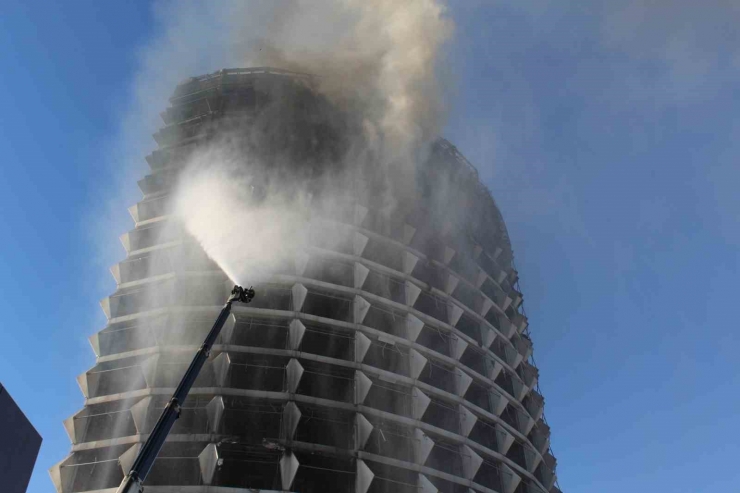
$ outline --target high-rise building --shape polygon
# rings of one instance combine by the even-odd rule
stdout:
[[[417,192],[411,201],[400,196],[391,212],[377,200],[372,169],[346,196],[345,204],[317,219],[311,243],[268,282],[255,286],[258,295],[250,305],[236,305],[145,484],[146,492],[226,492],[268,491],[381,493],[441,492],[558,493],[555,468],[532,349],[505,224],[488,190],[481,184],[476,171],[450,143],[438,139],[416,173]],[[261,132],[257,152],[295,152],[302,160],[333,155],[320,141],[335,138],[323,99],[312,91],[312,77],[271,69],[234,69],[189,79],[178,86],[162,116],[166,125],[153,136],[160,147],[146,158],[152,171],[138,183],[145,197],[130,210],[137,226],[122,238],[128,257],[111,269],[119,288],[102,303],[109,324],[90,339],[97,358],[93,368],[77,378],[85,398],[85,408],[65,421],[73,451],[50,471],[58,492],[107,491],[120,483],[225,300],[232,283],[168,214],[168,195],[188,155],[227,132]],[[324,244],[320,224],[330,224],[334,240]],[[279,131],[260,124],[268,113]]]
[[[2,384],[0,384],[0,483],[4,492],[11,493],[25,493],[32,473],[41,444],[42,438],[9,394]]]

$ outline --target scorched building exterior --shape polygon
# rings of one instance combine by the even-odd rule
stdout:
[[[294,261],[267,283],[255,286],[257,296],[251,305],[236,305],[145,484],[146,492],[194,492],[232,493],[252,491],[396,493],[436,492],[559,493],[535,367],[508,237],[499,211],[471,165],[446,141],[438,140],[418,174],[424,189],[414,203],[402,203],[390,216],[367,194],[357,194],[325,221],[342,230],[345,240],[327,248],[318,233],[315,244],[295,255]],[[115,491],[227,296],[231,283],[169,216],[167,198],[185,156],[224,128],[249,121],[290,92],[311,93],[311,77],[272,69],[232,69],[187,80],[177,87],[163,116],[165,126],[154,136],[160,148],[147,157],[152,172],[138,183],[145,197],[131,209],[136,227],[122,237],[128,257],[111,269],[119,287],[102,305],[109,323],[90,339],[97,358],[94,367],[78,377],[86,406],[63,423],[72,442],[72,452],[49,471],[58,493]],[[466,204],[454,220],[435,221],[436,184],[440,180]],[[312,105],[300,106],[310,116]]]

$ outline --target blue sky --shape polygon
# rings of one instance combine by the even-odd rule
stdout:
[[[643,491],[690,492],[735,490],[740,476],[734,463],[740,452],[734,417],[740,404],[736,335],[740,201],[735,191],[740,176],[737,90],[740,82],[739,10],[731,2],[646,1],[457,1],[451,10],[458,26],[449,57],[451,114],[445,133],[478,168],[501,206],[511,234],[531,328],[562,489],[569,493]],[[0,315],[4,340],[0,353],[0,379],[45,439],[28,492],[53,491],[46,470],[70,450],[62,422],[84,404],[74,378],[95,363],[86,338],[105,324],[97,302],[114,289],[106,267],[124,256],[116,238],[130,226],[125,208],[138,200],[134,179],[145,170],[144,154],[154,141],[145,136],[156,122],[143,120],[132,133],[120,127],[143,113],[131,107],[146,101],[160,106],[180,73],[163,74],[149,86],[136,83],[163,54],[152,47],[163,43],[188,48],[198,41],[172,39],[148,2],[77,2],[62,9],[56,2],[24,3],[8,0],[0,8],[1,128],[0,220],[6,235],[0,245]],[[182,64],[175,71],[189,73],[222,62],[217,59]],[[134,92],[150,86],[148,98]]]

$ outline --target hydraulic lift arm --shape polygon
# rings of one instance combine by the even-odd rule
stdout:
[[[182,403],[183,403],[209,355],[211,349],[230,314],[232,303],[236,301],[248,304],[256,294],[252,288],[245,289],[239,286],[233,286],[232,295],[225,304],[214,324],[181,380],[172,397],[160,416],[156,424],[129,471],[118,488],[117,493],[140,493],[144,490],[142,484],[149,472],[174,423],[179,417]]]

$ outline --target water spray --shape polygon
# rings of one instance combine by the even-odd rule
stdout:
[[[180,415],[181,407],[210,353],[211,349],[230,314],[233,302],[250,303],[256,293],[252,287],[246,289],[236,284],[231,292],[231,296],[223,307],[215,322],[182,378],[172,397],[160,416],[146,442],[139,452],[131,468],[122,481],[116,493],[143,493],[143,483],[151,469],[173,425]]]

